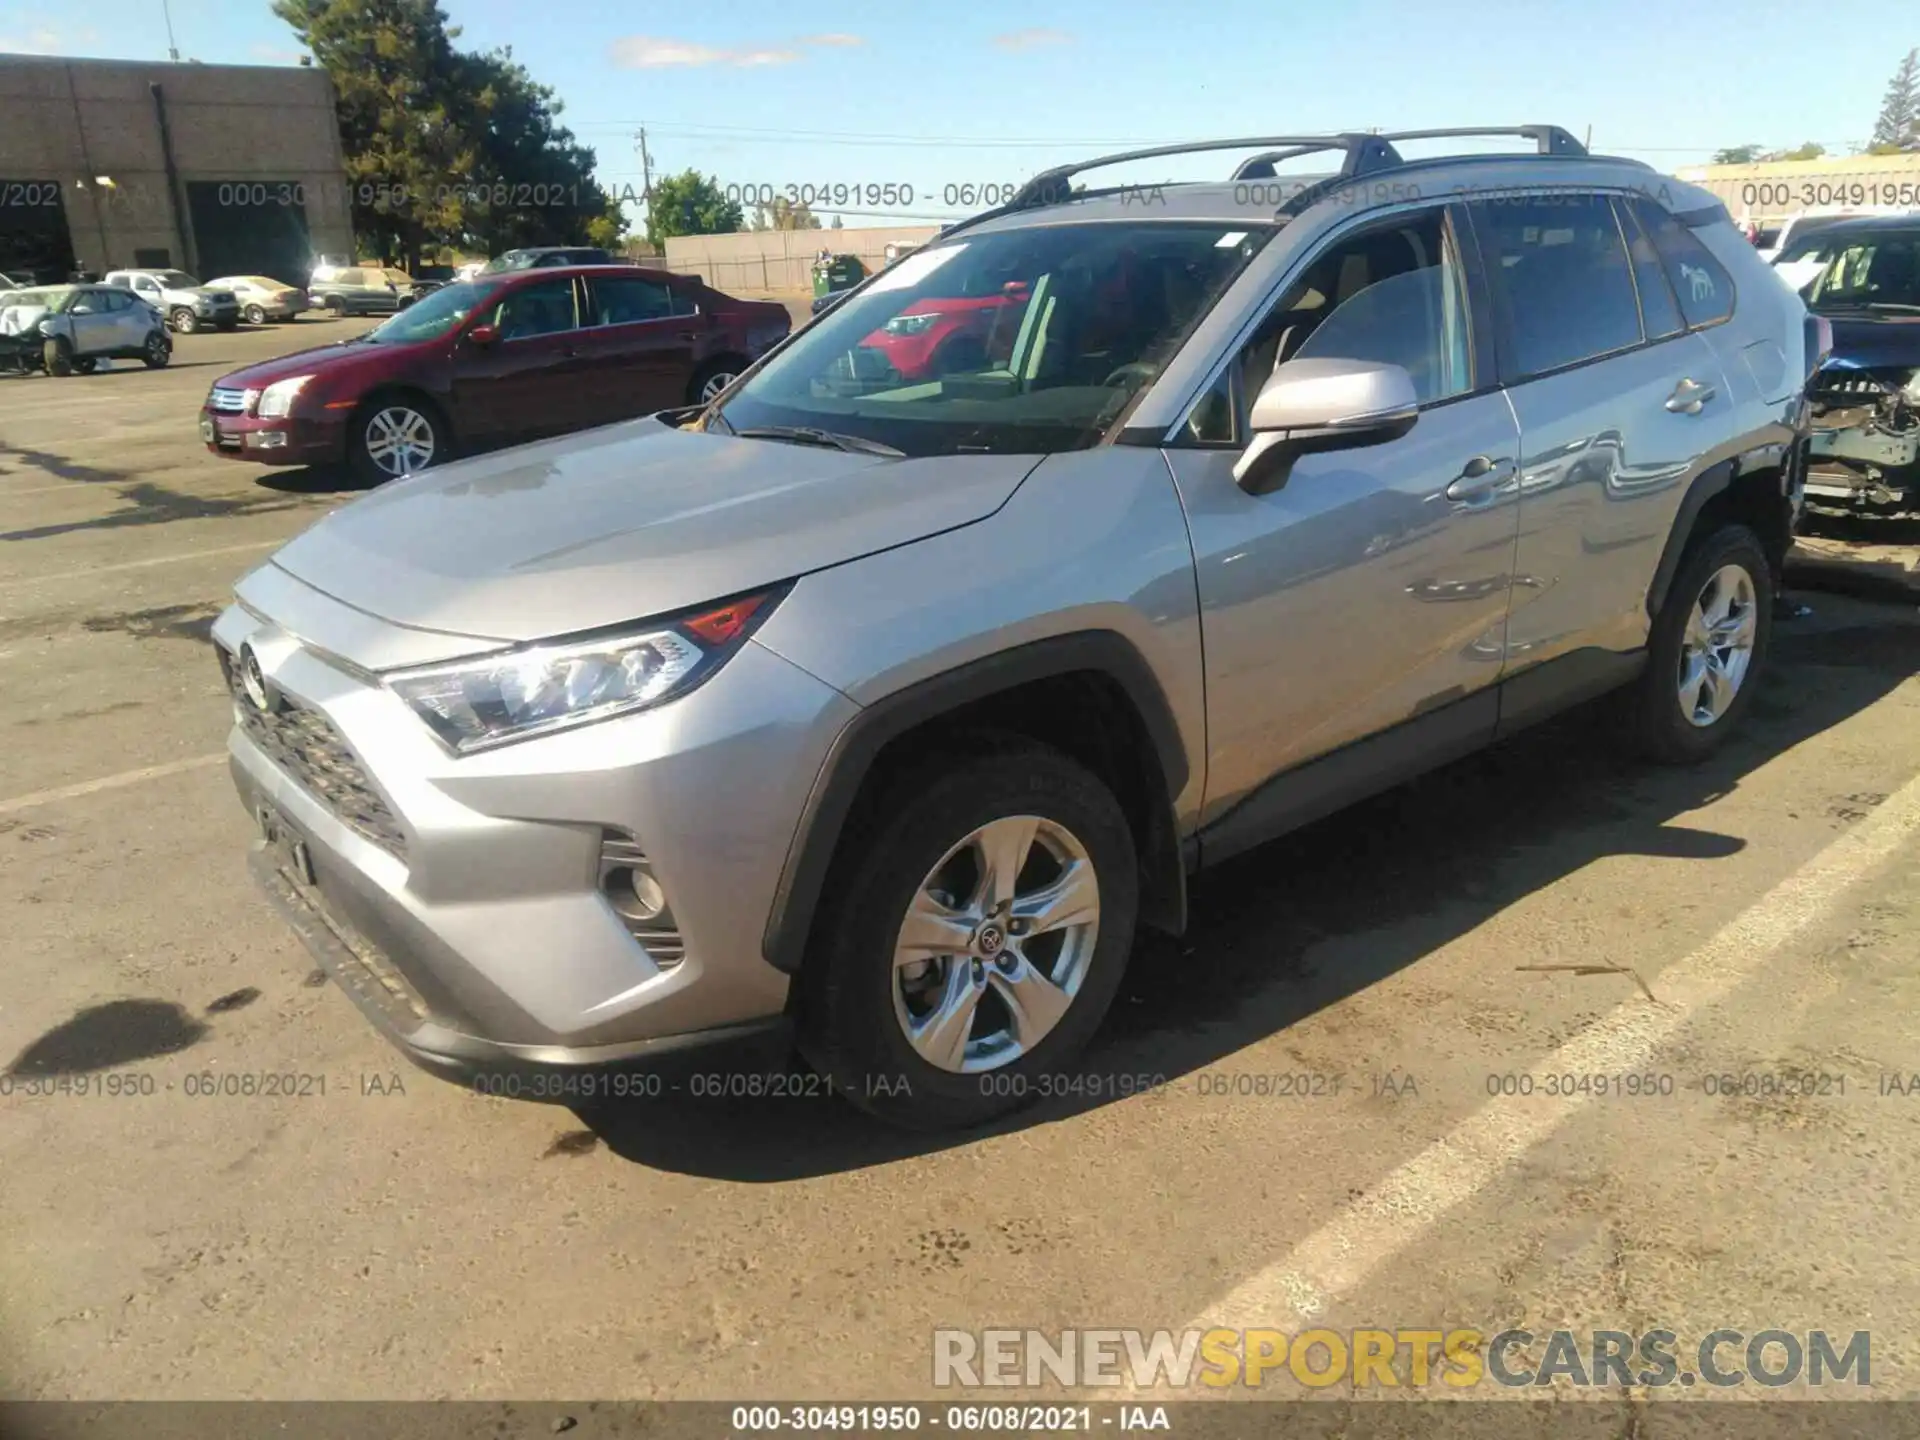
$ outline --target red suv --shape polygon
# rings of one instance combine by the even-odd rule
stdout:
[[[601,425],[711,398],[790,331],[790,316],[782,304],[739,300],[708,288],[696,278],[627,266],[590,266],[484,275],[437,290],[364,335],[235,371],[213,384],[199,422],[208,450],[226,457],[279,465],[348,463],[371,484],[430,467],[463,452]]]

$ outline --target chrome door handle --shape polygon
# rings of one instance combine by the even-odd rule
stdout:
[[[1697,382],[1689,378],[1683,378],[1672,393],[1664,403],[1667,410],[1674,413],[1697,414],[1716,396],[1715,387]]]
[[[1448,499],[1461,503],[1472,504],[1486,499],[1514,473],[1513,461],[1496,460],[1485,455],[1475,455],[1464,465],[1459,476],[1448,485],[1444,493]]]

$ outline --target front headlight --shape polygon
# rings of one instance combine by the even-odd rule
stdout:
[[[922,333],[931,327],[941,316],[936,312],[897,316],[887,322],[883,328],[889,335],[914,335]]]
[[[1902,398],[1912,404],[1920,405],[1920,371],[1915,371],[1908,379],[1899,392]]]
[[[260,392],[257,413],[261,418],[279,418],[287,415],[296,396],[314,377],[310,375],[303,375],[274,382]]]
[[[457,664],[393,673],[383,679],[453,753],[462,755],[645,709],[687,693],[719,668],[742,644],[778,601],[778,592],[768,591],[649,626],[646,630],[597,640],[541,644]]]

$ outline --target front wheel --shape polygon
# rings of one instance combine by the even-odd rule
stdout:
[[[1118,802],[1097,777],[1059,751],[1010,738],[975,755],[919,772],[878,799],[872,824],[849,829],[855,848],[833,865],[814,947],[799,976],[798,1039],[805,1057],[863,1110],[910,1129],[946,1129],[974,1125],[1068,1087],[1057,1083],[1083,1050],[1112,1002],[1131,947],[1139,898],[1132,832]]]
[[[71,364],[73,372],[80,375],[92,375],[98,366],[95,357],[84,356],[76,356],[71,359]]]
[[[1773,617],[1773,571],[1759,538],[1745,526],[1731,523],[1694,544],[1682,563],[1651,631],[1648,663],[1631,697],[1633,730],[1643,752],[1665,763],[1696,763],[1717,750],[1745,714],[1764,668]]]
[[[49,374],[56,377],[67,377],[75,372],[75,359],[71,344],[65,337],[56,337],[45,341],[43,351],[43,362]]]
[[[164,333],[157,331],[150,333],[143,348],[141,358],[144,365],[150,369],[164,368],[170,361],[171,346]]]
[[[169,321],[175,333],[186,334],[194,333],[198,327],[198,320],[193,310],[181,306],[170,312]]]
[[[349,457],[353,470],[363,482],[376,485],[422,471],[450,457],[450,434],[439,412],[424,400],[405,397],[374,400],[361,408],[351,423]]]

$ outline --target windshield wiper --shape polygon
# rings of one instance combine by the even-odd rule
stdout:
[[[760,438],[823,446],[848,452],[875,455],[890,458],[905,458],[905,452],[877,441],[812,427],[778,426],[761,426],[734,430],[734,434],[742,438]]]

